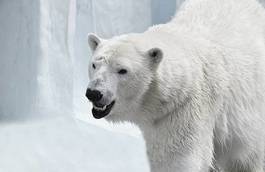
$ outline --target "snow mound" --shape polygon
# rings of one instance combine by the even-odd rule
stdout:
[[[7,123],[0,125],[1,136],[0,145],[0,171],[7,172],[81,172],[95,171],[99,172],[121,172],[125,171],[130,172],[144,172],[148,171],[148,165],[145,153],[144,143],[142,139],[108,131],[70,118],[59,117],[42,120],[31,121],[23,123]]]

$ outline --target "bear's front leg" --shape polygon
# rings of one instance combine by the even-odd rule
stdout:
[[[150,164],[151,172],[209,172],[212,165],[213,153],[213,130],[205,128],[201,128],[194,133],[186,132],[187,135],[182,135],[183,139],[179,136],[172,136],[170,133],[167,137],[163,132],[163,138],[156,137],[156,140],[153,140],[153,144],[147,141],[147,152],[149,159]]]
[[[213,157],[212,151],[204,149],[198,148],[199,149],[194,149],[194,152],[189,154],[190,155],[183,155],[169,156],[165,161],[157,162],[150,162],[151,170],[151,172],[209,172],[209,171],[211,167],[211,161]]]

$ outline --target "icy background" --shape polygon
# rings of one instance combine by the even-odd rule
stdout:
[[[87,65],[91,53],[87,45],[87,33],[94,32],[105,38],[120,34],[131,32],[141,32],[147,29],[150,25],[168,22],[183,0],[68,0],[0,0],[0,115],[0,172],[97,172],[147,172],[149,168],[147,161],[144,142],[138,129],[130,124],[112,125],[103,120],[94,120],[90,114],[91,107],[84,95],[88,81],[87,72]]]

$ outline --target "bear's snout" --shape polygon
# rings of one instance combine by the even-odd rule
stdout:
[[[93,102],[97,102],[101,100],[103,96],[103,95],[100,91],[96,90],[91,90],[89,87],[86,91],[86,96],[88,99],[89,100]]]

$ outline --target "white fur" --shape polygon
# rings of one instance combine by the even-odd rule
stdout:
[[[92,81],[99,80],[100,89],[107,90],[112,93],[108,102],[116,100],[115,106],[106,119],[113,122],[126,121],[132,122],[139,126],[143,133],[146,143],[147,152],[152,172],[205,172],[216,163],[225,172],[263,172],[263,166],[265,142],[265,18],[264,9],[254,0],[188,0],[170,23],[152,27],[144,33],[123,35],[109,40],[101,40],[94,53],[91,63],[97,63],[97,69],[93,70],[90,66],[90,75]],[[153,48],[159,48],[163,55],[161,62],[155,62],[150,59],[147,52]],[[120,75],[115,72],[120,68],[128,69],[128,74]]]

